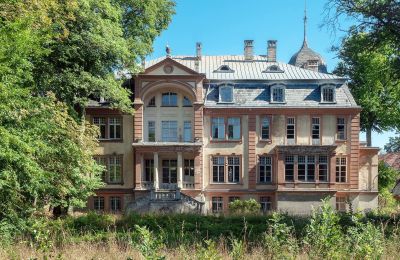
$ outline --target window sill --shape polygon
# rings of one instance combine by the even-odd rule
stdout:
[[[212,182],[209,184],[214,185],[243,185],[243,183],[239,182],[238,183],[228,182]]]
[[[220,140],[216,139],[212,139],[211,138],[210,143],[242,143],[242,140],[241,139],[235,140],[231,140],[227,139],[229,140],[223,139]]]
[[[105,182],[107,186],[108,185],[121,185],[121,186],[125,184],[122,182]]]
[[[170,105],[172,106],[164,105],[159,106],[162,107],[168,107],[175,108],[179,106],[176,105],[174,106]]]
[[[234,104],[234,101],[218,101],[217,104]]]
[[[123,139],[121,138],[117,139],[98,139],[99,142],[109,143],[110,142],[123,142]]]
[[[270,101],[271,104],[286,104],[286,101]]]
[[[348,141],[345,139],[341,140],[343,139],[338,139],[340,140],[335,140],[336,143],[345,143]]]
[[[272,142],[272,140],[270,139],[259,139],[259,142],[264,143],[271,144]]]
[[[321,101],[320,104],[335,104],[338,102],[334,101]]]
[[[271,182],[257,182],[256,185],[275,185]]]

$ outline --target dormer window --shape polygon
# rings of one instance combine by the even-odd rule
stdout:
[[[191,107],[192,105],[192,101],[191,103],[190,99],[185,96],[183,99],[183,106],[186,107]]]
[[[155,107],[156,106],[155,97],[154,95],[149,101],[148,106],[149,107]]]
[[[233,73],[235,71],[233,70],[227,65],[221,65],[219,68],[214,71],[215,72],[229,73]]]
[[[274,103],[284,103],[285,101],[285,86],[281,85],[271,86],[271,102]]]
[[[219,102],[224,103],[232,103],[233,101],[233,86],[231,85],[221,85],[223,86],[219,86]]]
[[[272,65],[268,67],[267,68],[267,69],[262,72],[266,73],[283,73],[284,71],[277,65]]]
[[[321,102],[324,103],[333,103],[336,101],[335,92],[335,86],[333,85],[329,85],[327,86],[321,86]]]
[[[168,92],[162,94],[162,106],[174,107],[177,106],[177,95],[176,93]]]

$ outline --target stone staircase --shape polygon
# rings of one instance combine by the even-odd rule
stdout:
[[[198,200],[182,193],[180,189],[170,190],[156,190],[152,189],[149,193],[143,196],[138,198],[134,201],[128,204],[126,209],[127,213],[131,212],[144,213],[150,212],[165,213],[193,213],[202,214],[204,210],[204,202]]]

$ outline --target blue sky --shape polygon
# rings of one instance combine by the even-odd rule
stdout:
[[[154,52],[146,59],[152,59],[165,55],[165,47],[168,43],[174,55],[195,55],[195,43],[199,41],[203,43],[203,55],[242,54],[243,50],[243,41],[249,39],[254,40],[254,46],[255,54],[266,54],[267,41],[271,39],[277,40],[277,59],[284,62],[288,62],[291,56],[300,49],[303,39],[304,1],[299,0],[176,0],[176,14],[168,28],[156,40],[154,44]],[[333,45],[338,45],[344,33],[339,30],[333,31],[323,24],[325,15],[324,8],[327,1],[319,0],[307,0],[307,14],[308,18],[307,35],[309,46],[324,57],[328,66],[328,71],[332,71],[338,62],[335,52],[330,51]],[[394,136],[393,132],[379,134],[373,133],[373,145],[383,148],[384,144],[388,141],[389,136]],[[346,28],[351,22],[343,18],[340,22],[342,28]],[[360,139],[364,140],[366,135],[362,134]]]

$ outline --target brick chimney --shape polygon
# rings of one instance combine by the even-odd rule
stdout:
[[[253,60],[254,57],[253,52],[253,40],[245,40],[244,43],[244,54],[245,60]]]
[[[270,40],[268,41],[267,50],[267,61],[270,62],[276,62],[276,47],[277,41],[275,40]]]
[[[201,42],[197,42],[196,45],[196,55],[197,59],[201,60],[202,52],[202,44]]]

